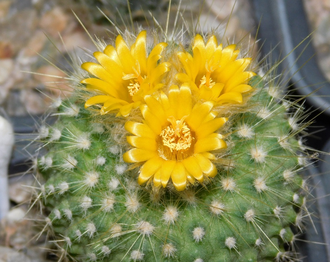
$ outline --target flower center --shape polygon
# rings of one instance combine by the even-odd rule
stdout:
[[[127,75],[122,78],[125,80],[130,80],[130,82],[127,87],[129,94],[132,98],[139,90],[141,85],[146,77],[147,76],[142,77],[139,73],[139,75]]]
[[[201,78],[199,88],[204,85],[210,88],[212,88],[215,84],[215,83],[210,76],[210,73],[206,73],[206,75],[205,75]]]
[[[131,83],[127,86],[129,94],[133,97],[138,91],[140,89],[140,85],[139,83],[135,81],[131,81]]]
[[[129,94],[132,98],[139,90],[141,85],[146,78],[146,75],[142,76],[141,73],[140,65],[137,60],[136,63],[136,65],[132,68],[134,73],[131,74],[127,74],[122,77],[123,80],[130,80],[130,82],[127,87]]]
[[[186,117],[184,117],[180,120],[175,120],[174,116],[167,119],[171,124],[164,128],[160,134],[161,141],[159,151],[164,159],[169,160],[179,160],[183,159],[187,157],[193,153],[193,146],[195,138],[192,131],[184,121]]]

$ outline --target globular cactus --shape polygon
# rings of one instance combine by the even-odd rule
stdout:
[[[302,110],[298,104],[284,98],[285,88],[269,70],[265,73],[241,46],[218,44],[216,35],[203,36],[196,34],[186,46],[178,40],[160,36],[151,32],[154,42],[147,40],[146,30],[137,34],[127,33],[118,36],[112,45],[97,44],[99,51],[94,53],[95,61],[83,63],[73,79],[74,92],[68,99],[56,101],[58,120],[53,126],[42,126],[39,137],[48,152],[37,160],[41,186],[39,197],[48,212],[43,231],[48,231],[64,257],[73,261],[175,261],[187,262],[252,261],[290,261],[298,258],[293,249],[295,239],[294,226],[301,228],[302,220],[306,213],[305,198],[306,185],[299,173],[307,164],[307,156],[298,136],[304,126],[300,123]]]

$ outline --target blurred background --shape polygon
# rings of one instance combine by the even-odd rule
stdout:
[[[144,28],[156,25],[148,11],[165,27],[169,0],[130,0],[130,6],[123,0],[0,0],[0,115],[13,124],[16,142],[9,170],[9,178],[7,198],[0,195],[0,205],[9,198],[11,210],[0,218],[0,262],[9,261],[54,261],[55,257],[50,246],[45,241],[45,236],[36,237],[38,231],[32,225],[34,220],[38,220],[38,208],[34,209],[26,216],[34,186],[34,177],[28,170],[30,155],[23,149],[34,137],[29,134],[35,131],[42,120],[47,108],[59,97],[68,95],[71,91],[65,79],[52,77],[55,76],[63,77],[72,69],[67,61],[72,53],[82,54],[87,50],[96,50],[92,42],[74,14],[75,13],[90,33],[108,42],[116,33],[115,29],[98,8],[120,28],[130,27],[130,12],[134,23],[140,23]],[[227,26],[226,35],[230,42],[244,38],[253,45],[256,39],[260,39],[253,52],[260,52],[264,55],[274,50],[274,55],[269,57],[269,62],[274,62],[290,53],[286,49],[293,48],[312,32],[314,32],[294,54],[299,59],[298,72],[308,59],[312,61],[312,66],[316,72],[312,74],[309,68],[296,78],[296,69],[287,74],[289,85],[295,95],[305,95],[311,90],[315,92],[314,96],[322,99],[309,99],[306,104],[306,110],[312,113],[309,118],[315,122],[314,127],[309,130],[312,135],[306,143],[310,146],[329,151],[330,145],[326,146],[326,141],[330,136],[330,120],[329,113],[314,119],[323,110],[327,110],[330,98],[329,82],[330,78],[330,0],[279,1],[258,0],[172,0],[171,15],[174,17],[178,9],[183,10],[182,15],[190,27],[198,21],[202,32],[207,32],[221,25]],[[330,168],[317,165],[318,170],[312,172],[329,173]],[[289,27],[295,22],[300,26],[305,20],[307,27],[299,26],[299,30]],[[325,231],[320,242],[330,243]],[[322,248],[318,262],[327,261],[321,259],[326,250]],[[326,213],[322,215],[329,225],[330,214]],[[283,64],[282,70],[291,68],[292,64]],[[297,36],[288,42],[287,34]],[[311,74],[317,79],[308,80]],[[294,4],[299,4],[302,9],[298,9]],[[325,93],[319,93],[319,88],[323,89]],[[306,55],[301,59],[302,52]],[[307,81],[313,81],[313,86]],[[325,161],[326,157],[320,156]]]

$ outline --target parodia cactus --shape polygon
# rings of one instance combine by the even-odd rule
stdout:
[[[216,36],[195,35],[187,48],[175,40],[153,43],[147,39],[147,33],[143,30],[136,36],[128,33],[124,36],[119,35],[113,45],[104,46],[98,44],[99,51],[94,53],[95,61],[83,63],[75,75],[74,92],[70,98],[56,101],[58,120],[53,126],[42,126],[39,137],[47,148],[47,153],[38,160],[41,185],[40,198],[49,212],[44,229],[49,231],[63,256],[73,261],[179,261],[183,262],[256,261],[290,261],[296,259],[292,246],[295,239],[292,226],[300,227],[305,210],[304,181],[297,173],[306,165],[306,155],[298,138],[300,109],[296,103],[285,100],[282,95],[285,87],[276,82],[270,72],[262,73],[256,62],[234,45],[218,45]]]

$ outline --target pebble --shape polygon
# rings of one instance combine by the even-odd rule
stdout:
[[[6,39],[6,42],[10,43],[11,56],[14,56],[16,54],[24,47],[31,36],[31,33],[37,28],[38,18],[36,10],[30,9],[25,9],[14,14],[4,21],[0,27],[0,35],[0,39]],[[1,29],[5,28],[5,30],[1,30]]]
[[[20,92],[20,99],[21,103],[25,105],[26,112],[27,112],[32,115],[42,114],[46,111],[50,104],[50,101],[41,93],[35,90],[31,89],[25,89]]]
[[[329,53],[330,45],[330,30],[329,32],[330,24],[330,0],[304,0],[304,5],[309,22],[310,23],[311,31],[315,30],[315,31],[312,37],[314,47],[315,47],[317,57],[320,67],[324,74],[327,79],[330,80],[330,51]]]
[[[205,0],[206,3],[208,7],[211,11],[218,19],[223,20],[227,18],[232,14],[230,13],[234,14],[237,10],[239,5],[241,4],[242,0],[227,0],[223,1],[209,0]]]
[[[58,69],[51,65],[47,65],[40,67],[36,72],[41,75],[34,75],[34,78],[44,85],[46,89],[52,93],[52,97],[56,98],[60,96],[62,97],[66,96],[72,92],[72,88],[70,88],[68,82],[63,78],[67,75],[66,74]]]
[[[8,14],[9,9],[11,4],[11,1],[9,0],[5,0],[0,2],[0,22],[5,19]]]
[[[218,20],[216,20],[216,18],[207,14],[201,14],[199,18],[199,19],[201,30],[204,33],[208,33],[213,31],[218,28],[219,28],[219,24],[220,24]],[[221,25],[220,28],[222,28]]]
[[[94,46],[94,45],[90,39],[86,34],[86,32],[80,29],[77,28],[72,31],[68,32],[67,32],[63,35],[63,39],[64,45],[60,45],[60,49],[63,53],[66,52],[70,52],[78,48],[83,48],[87,50],[93,50]]]
[[[12,73],[14,66],[14,61],[11,59],[0,59],[0,69],[1,67],[0,74],[0,105],[7,99],[9,91],[12,87],[13,86],[15,81],[12,75]]]
[[[0,59],[2,59],[11,58],[13,55],[13,47],[11,43],[6,41],[0,41]],[[1,33],[0,35],[1,37]]]
[[[4,83],[9,77],[12,73],[12,71],[14,67],[14,63],[13,59],[9,59],[10,58],[6,59],[0,59],[0,69],[1,67],[0,74],[0,85]]]
[[[185,10],[190,14],[191,10],[193,12],[199,11],[201,7],[201,1],[197,0],[182,0],[181,6],[183,11],[184,10]],[[182,14],[185,15],[186,15],[186,13]]]
[[[35,182],[35,180],[33,176],[27,174],[22,177],[13,177],[9,179],[9,196],[10,200],[18,204],[27,203],[31,198],[31,189],[30,189],[26,187],[32,186]]]
[[[44,14],[41,18],[41,19],[39,23],[40,28],[44,30],[47,34],[53,37],[57,38],[62,31],[66,28],[68,22],[68,18],[66,14],[62,8],[58,6],[57,6]]]
[[[0,262],[44,262],[49,261],[45,259],[47,251],[47,247],[45,244],[45,236],[41,236],[38,241],[34,238],[40,229],[35,228],[31,218],[35,220],[41,219],[38,210],[33,209],[27,214],[28,205],[21,205],[21,207],[10,210],[6,217],[0,221]],[[17,250],[24,250],[24,254]]]
[[[320,60],[320,65],[321,67],[324,71],[326,77],[330,80],[330,56],[328,53],[328,55]]]
[[[8,225],[12,226],[16,224],[21,222],[23,219],[26,213],[22,208],[16,208],[11,210],[10,210],[8,214],[7,215],[6,220],[8,224]]]
[[[36,74],[33,75],[33,77],[41,83],[46,86],[51,84],[57,81],[60,81],[63,80],[58,77],[64,77],[65,75],[65,73],[64,73],[52,65],[44,65],[37,69]]]
[[[31,37],[28,42],[24,49],[24,55],[29,57],[32,56],[36,56],[38,52],[39,53],[40,53],[44,46],[46,41],[47,41],[47,38],[45,34],[46,33],[41,30],[36,30]]]
[[[15,208],[9,211],[6,217],[1,220],[1,228],[4,233],[5,243],[4,241],[5,246],[10,246],[16,249],[25,248],[28,244],[29,238],[31,237],[33,230],[27,230],[28,226],[31,226],[31,222],[25,219],[24,218],[27,210],[20,207],[19,208]]]
[[[315,37],[316,37],[315,42],[315,43],[317,46],[321,45],[325,43],[329,43],[330,41],[330,29],[329,31],[330,25],[330,15],[326,15],[328,16],[322,16],[317,27]]]
[[[0,246],[0,254],[1,254],[0,258],[0,262],[32,262],[32,260],[21,252],[19,252],[13,249],[6,247]]]

